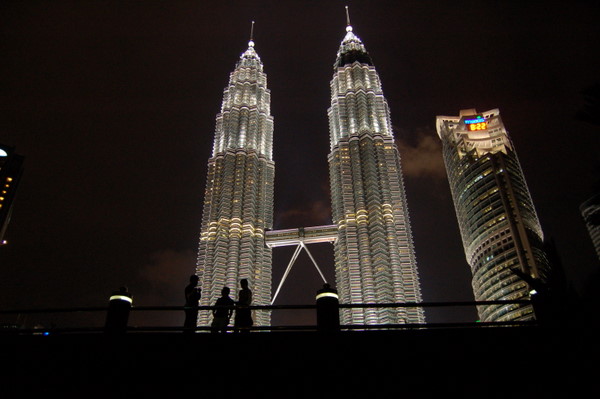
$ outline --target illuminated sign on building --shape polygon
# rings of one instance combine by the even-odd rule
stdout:
[[[474,131],[485,130],[487,129],[487,123],[484,117],[479,115],[471,119],[465,119],[464,122],[468,127],[469,132],[470,131]]]

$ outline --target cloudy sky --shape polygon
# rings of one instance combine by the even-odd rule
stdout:
[[[223,90],[240,54],[246,49],[252,19],[256,49],[264,63],[272,96],[272,112],[275,121],[274,154],[276,165],[275,229],[331,223],[327,158],[329,147],[327,112],[330,100],[329,86],[336,52],[345,32],[344,5],[349,4],[354,32],[363,40],[380,74],[400,150],[424,301],[472,301],[469,267],[465,261],[434,122],[437,115],[457,115],[460,109],[475,108],[480,111],[498,108],[515,144],[546,236],[555,240],[571,283],[581,291],[599,263],[579,214],[578,205],[590,196],[599,172],[600,128],[576,118],[584,103],[582,91],[599,81],[600,8],[589,1],[331,1],[113,1],[1,2],[0,11],[0,143],[12,146],[25,158],[25,168],[7,237],[9,244],[0,248],[0,309],[105,306],[112,290],[127,284],[138,306],[183,305],[183,288],[194,269],[208,159]],[[307,255],[296,263],[277,300],[278,304],[311,304],[321,282]],[[429,321],[460,321],[476,319],[472,309],[447,309],[428,312]],[[332,247],[326,243],[311,249],[328,278],[333,279]],[[294,250],[286,247],[274,252],[274,290]],[[308,315],[274,314],[275,323],[307,321]],[[155,315],[156,322],[181,323],[183,315]]]

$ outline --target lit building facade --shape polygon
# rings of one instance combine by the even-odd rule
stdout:
[[[224,286],[230,287],[234,299],[239,287],[240,279],[246,278],[253,293],[252,305],[270,305],[272,250],[265,245],[265,230],[272,228],[273,204],[274,163],[272,158],[273,118],[270,113],[270,92],[267,87],[267,78],[260,58],[251,39],[247,49],[241,56],[229,78],[229,84],[224,90],[221,112],[217,115],[213,151],[209,161],[197,265],[197,271],[202,291],[201,306],[214,305]],[[270,312],[259,311],[254,314],[255,325],[270,325]],[[199,312],[198,325],[208,325],[211,320],[210,312]]]
[[[599,259],[600,259],[600,194],[596,194],[581,204],[580,209],[581,213],[589,233],[591,239]]]
[[[348,22],[345,36],[338,51],[331,83],[331,106],[328,110],[330,137],[329,165],[333,221],[338,227],[338,239],[334,245],[336,282],[341,304],[421,302],[421,294],[398,149],[394,141],[389,110],[377,72],[363,44]],[[375,324],[424,323],[424,313],[420,307],[402,308],[364,308],[342,309],[341,318],[343,324]]]
[[[521,272],[545,283],[549,278],[549,262],[543,248],[543,234],[514,146],[496,108],[481,114],[472,109],[461,111],[459,116],[438,116],[436,122],[438,134],[442,142],[444,159],[467,262],[471,268],[475,301],[510,300],[528,299],[532,288],[517,273]],[[535,317],[531,305],[511,304],[478,306],[480,321],[501,321],[530,320]],[[518,269],[516,274],[511,269]]]
[[[5,244],[5,234],[10,221],[17,188],[22,174],[24,157],[16,153],[14,148],[8,146],[0,145],[0,245]]]

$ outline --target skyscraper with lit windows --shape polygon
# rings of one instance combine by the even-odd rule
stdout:
[[[513,144],[496,108],[479,114],[475,109],[461,110],[459,116],[438,116],[436,120],[437,132],[442,142],[444,159],[462,239],[465,255],[473,276],[472,285],[476,301],[511,300],[528,299],[532,288],[518,275],[521,274],[545,282],[550,278],[549,262],[543,248],[543,233]],[[531,305],[511,304],[478,306],[480,321],[499,321],[530,320],[535,317]]]
[[[273,118],[270,113],[270,92],[267,87],[267,78],[263,70],[263,64],[254,47],[254,42],[250,40],[247,50],[242,54],[229,78],[229,82],[224,92],[221,110],[217,116],[212,156],[209,160],[196,273],[200,278],[202,293],[200,305],[205,306],[214,305],[224,286],[228,286],[233,294],[237,291],[240,279],[246,278],[253,293],[253,305],[269,305],[271,295],[271,249],[266,247],[264,237],[265,230],[272,228],[273,208],[274,163],[272,158]],[[270,325],[270,313],[261,311],[255,313],[254,320],[257,325]],[[211,319],[209,312],[199,312],[198,325],[208,325]]]
[[[580,211],[599,259],[600,259],[600,194],[596,194],[580,205]]]
[[[11,218],[15,195],[22,174],[24,157],[16,153],[14,147],[0,145],[0,245],[5,244],[5,234]]]
[[[379,76],[366,49],[348,21],[345,35],[338,50],[331,82],[331,106],[328,111],[330,136],[330,153],[328,157],[330,177],[333,222],[338,226],[338,239],[334,245],[336,282],[341,304],[421,302],[421,294],[398,149],[394,141],[389,110],[383,93]],[[424,323],[424,314],[421,308],[384,308],[344,308],[341,314],[342,324],[375,324]]]

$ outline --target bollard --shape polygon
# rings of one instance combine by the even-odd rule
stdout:
[[[106,318],[105,328],[105,332],[110,333],[126,333],[129,314],[132,304],[132,298],[126,287],[121,287],[118,291],[114,292],[109,301],[109,305]]]
[[[336,290],[331,288],[328,284],[324,284],[323,288],[317,291],[316,299],[317,315],[317,327],[319,331],[340,331],[339,313],[339,298]]]
[[[551,307],[549,302],[548,293],[546,290],[542,290],[538,291],[533,288],[530,292],[530,298],[531,302],[534,312],[535,318],[539,326],[547,326],[553,323],[551,312]]]

